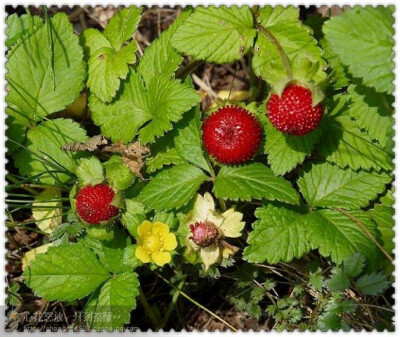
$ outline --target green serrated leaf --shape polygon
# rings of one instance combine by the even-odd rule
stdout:
[[[83,142],[88,139],[86,132],[79,124],[70,119],[56,119],[43,122],[34,128],[30,129],[27,134],[26,149],[22,149],[15,157],[15,165],[19,169],[21,174],[30,177],[40,174],[42,174],[38,179],[43,182],[50,184],[61,181],[64,182],[70,180],[72,175],[76,168],[77,164],[76,160],[84,155],[83,153],[76,153],[60,150],[63,145],[74,142]]]
[[[122,230],[115,229],[113,237],[111,240],[97,240],[87,236],[79,240],[84,246],[92,249],[98,257],[103,266],[111,273],[115,273],[116,274],[124,272],[130,269],[123,263],[124,251],[126,247],[130,244],[130,240],[128,235],[126,235]]]
[[[106,174],[106,178],[109,183],[113,187],[118,190],[124,190],[130,187],[135,181],[136,177],[127,165],[123,161],[120,156],[113,155],[108,161],[104,163]]]
[[[129,6],[131,7],[121,9],[118,13],[113,16],[107,25],[104,31],[104,35],[108,40],[112,46],[115,51],[119,51],[124,44],[127,40],[131,39],[139,24],[141,17],[142,8],[134,6]]]
[[[112,47],[103,47],[95,51],[90,57],[88,64],[89,68],[88,73],[88,81],[87,83],[91,91],[101,100],[105,102],[111,101],[115,96],[120,86],[121,79],[126,79],[129,70],[128,65],[134,63],[136,59],[135,53],[137,48],[135,40],[117,52]]]
[[[383,6],[367,6],[363,7],[359,6],[355,7],[345,11],[339,16],[333,17],[324,24],[323,31],[333,50],[340,58],[343,63],[349,67],[349,71],[356,77],[362,78],[364,84],[368,86],[373,87],[379,92],[383,92],[392,93],[394,89],[394,72],[393,74],[394,65],[393,60],[394,52],[393,48],[394,44],[393,34],[394,36],[394,18],[390,9]],[[379,31],[373,27],[380,27]],[[359,47],[354,48],[355,45]]]
[[[158,152],[154,157],[150,157],[146,159],[146,172],[151,174],[159,170],[165,166],[168,166],[173,164],[175,165],[185,163],[185,160],[180,157],[175,148],[172,148],[168,149],[164,152]]]
[[[265,105],[263,108],[264,113],[262,119],[263,124],[265,129],[266,137],[264,152],[268,155],[268,162],[270,165],[273,172],[277,175],[282,175],[290,171],[305,160],[306,156],[310,155],[321,136],[321,129],[319,128],[304,136],[296,136],[286,135],[274,128],[265,114]]]
[[[306,170],[298,181],[298,185],[301,192],[310,206],[317,207],[340,207],[346,209],[357,209],[367,206],[371,200],[373,200],[386,189],[386,185],[391,181],[391,177],[384,173],[380,174],[373,172],[369,173],[364,171],[355,172],[349,169],[344,170],[337,166],[327,163],[323,163],[317,165],[309,166],[308,170]]]
[[[153,77],[147,88],[149,96],[147,109],[152,116],[151,121],[139,131],[139,140],[144,144],[154,142],[156,137],[160,137],[167,131],[171,130],[172,126],[171,122],[177,122],[182,119],[184,112],[188,111],[193,106],[200,102],[199,96],[195,90],[187,85],[181,83],[177,80],[171,80],[167,75],[160,75]]]
[[[136,298],[139,294],[139,282],[136,273],[128,272],[116,275],[101,286],[90,298],[85,308],[85,317],[87,318],[90,328],[98,330],[106,330],[111,331],[118,328],[121,328],[130,321],[130,313],[136,306]]]
[[[345,273],[342,269],[336,269],[334,273],[331,276],[326,282],[326,285],[329,291],[334,292],[341,292],[345,291],[349,286],[350,288],[350,280],[349,275]]]
[[[47,253],[37,255],[35,259],[25,271],[23,274],[26,284],[33,289],[36,295],[45,298],[49,301],[54,300],[69,301],[85,297],[95,290],[101,284],[110,277],[107,270],[101,265],[93,251],[81,244],[68,244],[49,248]]]
[[[305,215],[289,209],[282,205],[274,205],[270,204],[256,210],[255,214],[258,219],[253,225],[253,230],[250,234],[247,241],[249,245],[244,251],[244,259],[250,262],[260,262],[277,263],[281,261],[290,262],[292,259],[301,257],[311,249],[306,237]]]
[[[318,47],[315,39],[311,36],[308,28],[299,22],[299,10],[290,6],[283,8],[280,6],[273,8],[267,6],[259,10],[260,15],[259,20],[260,24],[264,27],[273,38],[269,36],[262,30],[259,31],[254,49],[254,55],[252,63],[255,74],[264,79],[274,87],[281,88],[287,78],[287,73],[277,48],[273,39],[277,41],[288,58],[290,63],[297,59],[306,59],[313,63],[319,64],[318,69],[311,78],[305,79],[302,71],[299,73],[293,72],[294,77],[303,80],[322,80],[325,76],[323,70],[322,50]]]
[[[390,284],[386,276],[380,273],[374,273],[368,274],[363,276],[357,280],[356,284],[359,290],[363,293],[367,295],[371,295],[376,296],[383,293],[385,290],[389,288]]]
[[[374,208],[368,211],[371,216],[376,223],[378,228],[382,235],[383,247],[389,254],[392,254],[394,248],[394,244],[393,240],[395,236],[394,229],[395,222],[394,217],[395,212],[393,207],[394,201],[391,191],[388,191],[386,195],[382,197],[379,204],[375,204]]]
[[[200,186],[207,178],[201,169],[189,164],[181,164],[174,167],[164,170],[155,176],[143,189],[138,196],[138,200],[145,204],[147,210],[164,210],[177,209],[185,205],[195,194]]]
[[[184,117],[176,126],[174,130],[175,134],[174,141],[175,148],[179,156],[188,162],[193,164],[201,168],[206,171],[210,170],[209,166],[204,156],[202,146],[201,131],[200,110],[197,105],[196,108],[189,110]]]
[[[7,73],[6,77],[9,89],[6,98],[8,105],[6,109],[8,115],[13,116],[24,125],[32,125],[41,120],[46,116],[52,113],[63,109],[75,101],[83,87],[85,75],[85,67],[82,50],[78,42],[78,37],[73,33],[73,29],[66,14],[59,13],[32,34],[25,36],[9,51],[6,65]]]
[[[125,202],[126,206],[126,210],[122,216],[121,219],[122,224],[124,225],[132,236],[136,238],[138,237],[137,228],[146,218],[146,214],[145,209],[143,204],[135,200],[131,199],[126,199]]]
[[[338,315],[329,313],[327,313],[319,317],[318,322],[318,328],[322,330],[323,331],[328,331],[330,330],[335,331],[339,331],[342,327],[341,323],[341,319]]]
[[[372,265],[376,264],[379,257],[379,250],[373,242],[354,221],[345,215],[337,211],[331,210],[319,210],[309,216],[309,221],[306,226],[309,240],[313,249],[319,249],[320,253],[326,257],[330,256],[334,262],[339,263],[343,262],[355,253],[358,252],[365,256]],[[370,218],[367,213],[360,211],[352,211],[351,214],[360,221],[372,235],[377,235],[376,226]]]
[[[214,193],[219,198],[234,200],[243,200],[260,199],[277,200],[291,204],[299,204],[299,196],[296,191],[291,185],[289,181],[279,177],[275,177],[271,170],[266,166],[260,163],[255,163],[234,167],[223,166],[217,176],[214,183]]]
[[[222,6],[220,7],[210,6],[206,8],[198,6],[194,11],[177,29],[171,40],[172,46],[181,52],[192,56],[196,59],[202,59],[209,62],[222,63],[230,63],[241,58],[249,49],[253,43],[256,32],[253,21],[253,14],[248,6],[237,7],[237,6],[228,7]]]
[[[16,14],[9,15],[6,20],[6,36],[7,34],[6,46],[9,48],[20,40],[33,33],[39,28],[43,26],[43,22],[39,16],[33,16],[29,14],[26,14],[19,16],[15,13]]]
[[[361,85],[357,86],[352,85],[347,89],[350,96],[350,101],[349,112],[350,116],[354,118],[359,128],[366,130],[371,138],[371,139],[378,140],[381,146],[385,147],[388,141],[393,135],[394,119],[391,112],[393,101],[393,97],[385,94],[378,93],[373,89],[362,86]]]
[[[76,168],[75,173],[79,181],[83,185],[94,185],[101,184],[104,180],[104,172],[102,164],[97,157],[92,157],[88,158],[83,158],[78,161],[78,165]]]
[[[149,83],[151,78],[157,74],[165,74],[172,78],[174,74],[183,60],[183,57],[171,46],[171,39],[178,28],[190,14],[190,11],[183,11],[175,21],[169,26],[167,30],[162,33],[159,38],[153,41],[148,48],[146,48],[143,55],[140,59],[140,62],[138,68],[138,72],[142,77],[146,83]]]
[[[104,135],[111,138],[115,142],[119,140],[125,142],[131,141],[141,127],[139,134],[140,141],[144,144],[150,142],[154,142],[156,138],[161,136],[167,131],[172,129],[172,122],[176,122],[180,120],[185,112],[198,103],[200,99],[195,90],[184,84],[176,80],[172,80],[166,75],[160,75],[153,78],[146,89],[140,75],[136,74],[133,70],[130,70],[127,79],[122,85],[116,99],[109,103],[103,103],[91,94],[89,102],[93,115],[93,119],[96,124],[100,126]]]
[[[344,263],[343,265],[343,269],[346,274],[352,277],[356,277],[357,276],[361,273],[364,268],[365,264],[365,259],[360,253],[356,253],[348,258]]]
[[[393,166],[392,159],[392,153],[383,148],[377,143],[373,142],[367,132],[363,132],[357,127],[357,123],[347,114],[349,107],[349,103],[346,96],[342,96],[339,100],[331,114],[324,119],[321,124],[322,132],[324,135],[317,147],[319,153],[325,157],[327,161],[334,163],[344,168],[349,167],[354,170],[363,169],[368,170],[372,168],[376,170],[391,170]]]

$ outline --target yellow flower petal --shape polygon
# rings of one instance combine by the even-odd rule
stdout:
[[[164,243],[163,248],[168,251],[172,251],[173,250],[177,247],[177,243],[176,236],[172,233],[167,233],[164,237]]]
[[[146,220],[144,221],[143,221],[141,225],[138,226],[137,231],[139,238],[143,239],[143,238],[147,233],[151,231],[152,227],[152,223],[150,221]]]
[[[227,259],[229,256],[234,254],[234,253],[231,249],[227,247],[223,247],[222,250],[222,254],[223,258]]]
[[[218,245],[213,245],[208,247],[200,249],[200,255],[201,259],[205,266],[206,270],[212,265],[216,263],[219,260],[220,256],[220,249]]]
[[[150,256],[147,251],[143,246],[138,246],[136,249],[135,254],[136,258],[140,260],[141,262],[146,263],[150,262],[151,260]]]
[[[245,226],[245,222],[242,221],[243,215],[242,213],[234,211],[234,209],[232,208],[228,210],[222,215],[225,218],[223,222],[220,227],[223,233],[223,236],[228,237],[234,238],[242,236],[241,232]]]
[[[170,262],[171,260],[171,254],[168,252],[156,252],[158,253],[153,253],[151,256],[152,261],[159,266],[162,266]]]
[[[169,226],[167,224],[160,222],[155,222],[153,225],[152,229],[152,233],[159,233],[164,236],[165,234],[166,236],[169,232]]]

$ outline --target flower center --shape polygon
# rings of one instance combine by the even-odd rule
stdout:
[[[219,236],[219,231],[217,227],[216,227],[214,223],[207,221],[202,222],[198,222],[190,225],[190,230],[192,234],[189,238],[197,245],[202,248],[205,248],[215,243]]]
[[[161,235],[160,234],[148,233],[147,233],[143,241],[143,245],[148,251],[152,252],[156,252],[160,251],[163,247],[163,239]]]

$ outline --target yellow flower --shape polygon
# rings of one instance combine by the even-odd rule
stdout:
[[[212,265],[219,262],[224,258],[227,258],[238,250],[238,248],[225,242],[222,238],[235,238],[240,237],[245,224],[242,220],[243,214],[236,211],[232,208],[219,215],[215,210],[215,204],[212,196],[207,192],[202,196],[198,194],[192,212],[188,214],[185,223],[189,228],[190,232],[186,240],[188,248],[188,255],[194,253],[198,255],[205,266],[206,270]]]
[[[156,222],[153,224],[147,220],[137,227],[138,239],[138,245],[135,252],[135,257],[144,263],[153,262],[159,266],[163,266],[171,261],[171,256],[170,251],[173,251],[177,246],[177,241],[175,235],[169,232],[169,226],[161,222]]]

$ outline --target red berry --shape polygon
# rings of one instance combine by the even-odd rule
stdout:
[[[115,194],[111,187],[105,184],[98,184],[100,185],[90,186],[90,185],[83,188],[78,192],[76,199],[76,206],[77,212],[81,218],[85,221],[90,224],[97,224],[101,222],[109,220],[118,214],[118,208],[110,204],[113,199]]]
[[[241,107],[231,106],[226,106],[219,109],[206,119],[203,125],[203,143],[208,153],[218,161],[224,164],[236,164],[243,163],[251,159],[255,154],[260,144],[262,130],[259,121],[249,112]]]
[[[316,128],[319,124],[323,115],[323,108],[321,104],[317,104],[316,106],[312,107],[312,94],[309,89],[298,85],[288,85],[283,92],[281,98],[276,94],[273,94],[270,98],[267,104],[268,117],[274,127],[281,132],[291,135],[303,135],[307,134]]]
[[[200,247],[205,248],[215,243],[219,235],[219,231],[217,227],[213,223],[208,221],[198,222],[190,225],[190,230],[193,235],[189,237],[194,243]]]

